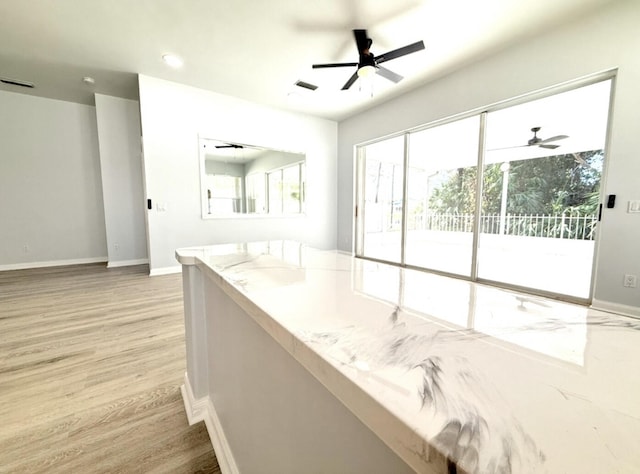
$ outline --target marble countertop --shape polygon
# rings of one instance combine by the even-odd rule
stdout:
[[[180,249],[175,253],[181,264],[200,266],[272,336],[415,470],[426,471],[433,456],[442,455],[454,460],[464,473],[640,473],[640,450],[636,445],[640,437],[640,320],[604,313],[584,307],[351,257],[341,252],[314,250],[294,242],[280,241]]]

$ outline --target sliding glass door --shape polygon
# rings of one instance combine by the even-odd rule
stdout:
[[[479,116],[469,118],[409,134],[409,149],[406,245],[405,264],[469,277],[471,272],[479,134]]]
[[[587,299],[590,294],[595,235],[600,199],[600,183],[603,166],[611,81],[605,81],[488,114],[481,220],[478,255],[478,278]]]
[[[363,201],[361,207],[362,236],[362,255],[372,258],[398,263],[401,259],[401,250],[403,199],[404,165],[404,137],[400,136],[388,140],[384,140],[364,147],[360,150],[361,169],[364,177],[363,184]]]
[[[484,113],[414,131],[358,148],[358,206],[356,255],[454,275],[586,300],[590,298],[597,223],[601,199],[600,184],[604,163],[611,83],[610,75],[599,82],[509,107],[502,106]]]

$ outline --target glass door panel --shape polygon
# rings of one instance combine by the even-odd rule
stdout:
[[[301,205],[301,171],[300,164],[295,164],[295,165],[287,167],[282,170],[283,188],[283,209],[285,214],[294,214],[302,212]]]
[[[400,136],[362,147],[360,151],[364,176],[364,198],[361,211],[362,235],[362,256],[393,262],[400,263],[401,255],[401,238],[402,222],[404,166],[404,137]]]
[[[478,278],[587,299],[590,295],[595,234],[600,198],[600,182],[603,165],[611,80],[609,80],[487,114],[486,148],[478,255]]]
[[[406,264],[470,277],[471,270],[479,133],[479,116],[472,117],[410,134],[409,147],[407,225],[405,260]]]
[[[274,214],[278,214],[283,212],[283,193],[282,170],[278,170],[267,173],[268,191],[267,202],[268,200],[268,212]]]

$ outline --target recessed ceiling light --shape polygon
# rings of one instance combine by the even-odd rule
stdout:
[[[89,76],[84,76],[86,77],[83,77],[82,81],[87,84],[91,85],[95,84],[95,80],[94,78]]]
[[[183,63],[182,59],[176,55],[167,53],[162,56],[163,59],[166,64],[172,67],[177,68],[182,67]]]

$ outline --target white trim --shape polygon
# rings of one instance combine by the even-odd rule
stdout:
[[[192,425],[200,421],[204,421],[222,474],[239,474],[239,471],[217,414],[209,396],[206,396],[196,400],[194,397],[187,374],[186,372],[184,378],[184,383],[181,387],[181,391],[189,424]]]
[[[150,261],[146,258],[142,258],[144,259],[123,260],[119,261],[109,261],[107,264],[107,268],[114,268],[119,267],[139,265],[144,264],[148,264],[149,262]]]
[[[182,396],[189,424],[192,425],[205,419],[207,407],[208,397],[204,397],[198,400],[196,400],[189,382],[188,375],[185,371],[184,379],[184,383],[181,387]]]
[[[157,276],[170,274],[181,273],[182,269],[182,265],[175,265],[177,266],[163,267],[155,269],[151,269],[149,275],[152,276]]]
[[[637,318],[640,318],[640,307],[626,305],[622,304],[599,300],[593,299],[591,306],[591,308],[602,311],[620,314],[626,316]]]
[[[95,257],[78,259],[62,260],[50,261],[17,263],[15,264],[0,265],[0,271],[12,270],[16,270],[48,267],[61,266],[76,265],[96,263],[106,263],[109,259],[105,256],[103,257]]]
[[[204,420],[222,474],[239,474],[239,471],[227,440],[225,436],[217,414],[213,405],[209,397],[206,397],[207,403],[207,411]]]

